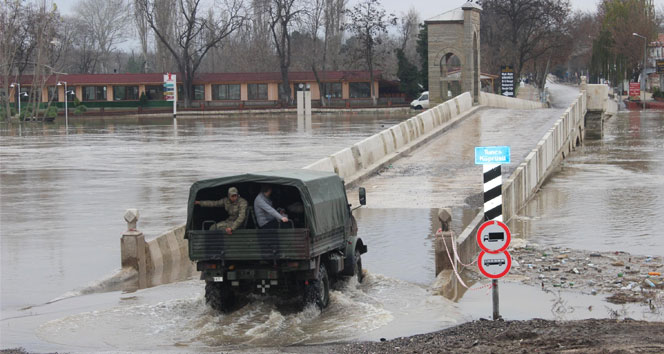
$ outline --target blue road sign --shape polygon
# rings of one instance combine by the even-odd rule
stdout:
[[[510,146],[489,146],[487,147],[475,147],[475,164],[481,164],[479,165],[490,164],[506,164],[510,163]]]

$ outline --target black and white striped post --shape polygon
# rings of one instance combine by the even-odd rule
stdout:
[[[501,164],[483,164],[484,198],[484,221],[495,220],[503,222],[502,209],[502,187]]]
[[[485,221],[489,221],[493,220],[503,222],[502,207],[503,202],[502,195],[502,186],[501,163],[510,163],[510,147],[506,146],[493,146],[489,147],[475,147],[475,164],[483,164],[483,181],[484,217]],[[499,306],[498,279],[492,279],[493,318],[495,320],[500,319]]]

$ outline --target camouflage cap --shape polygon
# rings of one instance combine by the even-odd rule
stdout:
[[[237,188],[233,187],[230,187],[228,190],[228,196],[238,195],[238,191]]]

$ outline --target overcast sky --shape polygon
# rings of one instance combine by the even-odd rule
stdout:
[[[467,1],[461,0],[418,0],[414,1],[394,0],[382,0],[382,3],[387,10],[398,15],[403,12],[407,12],[410,7],[415,7],[419,12],[421,17],[425,19],[463,5]],[[597,7],[598,0],[571,0],[573,10],[594,11]],[[69,13],[73,11],[78,0],[54,0],[63,13]],[[655,8],[660,8],[664,4],[664,0],[654,0]],[[351,6],[359,0],[349,0]]]
[[[382,0],[381,2],[387,11],[393,13],[398,16],[403,13],[405,13],[413,6],[420,15],[421,20],[425,20],[439,14],[461,6],[467,1],[465,0],[413,0],[409,1],[401,0]],[[579,10],[588,12],[592,12],[596,11],[597,5],[600,0],[571,0],[572,10]],[[77,3],[85,0],[54,0],[62,14],[69,14],[73,12]],[[655,7],[659,10],[664,9],[664,0],[654,0]],[[349,0],[349,7],[351,7],[360,0]],[[126,43],[120,47],[130,46],[131,47],[138,47],[138,44],[133,45]]]

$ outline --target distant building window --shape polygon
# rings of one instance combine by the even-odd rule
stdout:
[[[219,85],[212,85],[213,93],[213,100],[241,100],[241,89],[239,84],[221,84]]]
[[[107,86],[83,86],[83,101],[105,101],[107,98]]]
[[[371,95],[371,91],[370,87],[369,82],[353,82],[349,83],[350,98],[369,98]]]
[[[268,85],[266,84],[249,84],[247,85],[248,91],[248,99],[251,100],[267,100],[268,98]]]
[[[48,96],[48,100],[52,102],[58,102],[59,100],[57,87],[55,86],[49,86],[48,88],[47,86]]]
[[[201,101],[205,100],[205,86],[203,85],[192,85],[192,91],[193,95],[192,99],[196,101],[196,100]],[[184,92],[183,87],[185,87],[181,84],[178,84],[177,87],[178,88],[177,97],[178,101],[183,101],[184,99]]]
[[[342,98],[342,84],[340,83],[323,83],[322,85],[324,90],[324,92],[320,93],[326,98],[332,98],[330,99],[338,98]]]
[[[113,86],[113,101],[135,100],[139,99],[138,91],[138,86]]]
[[[146,97],[149,100],[164,100],[163,95],[164,89],[162,85],[150,85],[145,87],[145,91]]]

